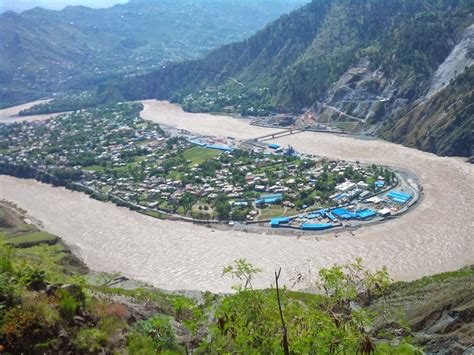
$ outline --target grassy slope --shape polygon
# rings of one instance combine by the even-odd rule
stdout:
[[[435,351],[441,349],[447,353],[461,353],[474,344],[474,265],[460,270],[426,277],[409,283],[397,283],[392,286],[387,297],[376,302],[371,306],[375,309],[383,304],[388,304],[390,308],[399,310],[408,326],[412,329],[416,342],[424,347],[426,351]],[[392,319],[381,321],[378,326],[385,329],[397,327],[397,323]]]
[[[4,202],[0,202],[0,240],[18,247],[30,247],[41,244],[55,244],[59,241],[58,237],[49,233],[40,230],[34,225],[26,223],[22,217],[13,206]]]

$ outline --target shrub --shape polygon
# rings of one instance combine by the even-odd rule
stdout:
[[[64,290],[60,290],[58,291],[59,305],[59,309],[60,313],[64,318],[71,319],[75,315],[79,308],[79,305],[76,299],[70,294],[66,291]]]
[[[137,332],[132,332],[128,338],[128,353],[131,355],[155,355],[157,352],[157,346],[154,340],[147,336],[142,335]]]
[[[45,272],[38,267],[30,265],[26,265],[28,266],[22,271],[20,281],[26,286],[31,289],[36,290],[40,290],[45,284]]]
[[[94,353],[100,352],[103,348],[107,346],[108,342],[108,337],[104,332],[97,328],[82,328],[78,333],[75,338],[73,342],[77,350],[81,351],[85,351],[89,352]]]
[[[176,337],[175,332],[170,323],[171,318],[169,317],[159,315],[147,320],[138,322],[135,326],[135,331],[139,334],[150,337],[154,342],[157,349],[161,351],[170,350],[177,350],[179,349],[178,345],[176,341]]]

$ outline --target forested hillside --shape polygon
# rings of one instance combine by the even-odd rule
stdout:
[[[239,1],[225,0],[219,2],[207,0],[133,0],[126,4],[104,9],[93,9],[77,6],[58,11],[36,8],[21,13],[7,12],[0,15],[0,108],[60,92],[90,88],[105,79],[117,78],[124,75],[143,73],[159,68],[163,63],[201,57],[211,49],[227,43],[244,39],[279,16],[298,7],[305,0],[277,0],[270,2]]]
[[[213,51],[205,59],[172,64],[150,74],[126,80],[113,88],[109,85],[101,87],[102,94],[129,99],[153,98],[170,99],[182,103],[186,109],[193,111],[216,111],[227,105],[235,105],[242,114],[267,114],[276,109],[283,111],[298,111],[305,107],[313,107],[320,113],[326,103],[361,120],[367,128],[383,126],[385,137],[442,154],[469,155],[470,148],[465,146],[466,140],[460,136],[462,130],[457,130],[446,142],[439,142],[448,126],[441,127],[438,133],[430,138],[432,144],[420,143],[419,140],[426,140],[426,133],[417,125],[411,125],[413,132],[409,132],[415,140],[405,138],[391,131],[398,119],[418,100],[422,100],[429,90],[436,72],[456,45],[462,40],[467,28],[473,24],[474,2],[464,0],[437,1],[433,0],[355,0],[315,0],[302,8],[282,17],[245,41],[228,45]],[[468,48],[463,53],[466,64],[472,63],[474,51],[471,36],[466,39]],[[456,127],[464,125],[471,116],[454,114]],[[448,81],[461,73],[455,70]]]

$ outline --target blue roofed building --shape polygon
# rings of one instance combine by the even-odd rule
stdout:
[[[230,147],[226,146],[222,146],[214,145],[207,144],[206,146],[205,144],[205,148],[216,150],[224,151],[226,152],[230,152],[234,151],[234,149]]]
[[[278,228],[283,224],[287,224],[290,222],[290,218],[288,217],[278,217],[280,218],[275,218],[271,219],[270,226],[273,228]]]
[[[364,209],[366,210],[361,210],[356,212],[356,218],[362,220],[366,220],[372,218],[376,216],[376,212],[369,209]]]
[[[355,217],[354,213],[351,212],[344,208],[337,208],[332,211],[332,214],[342,219],[346,219],[345,220],[354,218]]]
[[[272,194],[274,195],[270,195],[262,196],[255,201],[256,205],[273,204],[281,203],[283,200],[283,194]]]
[[[395,202],[400,204],[404,204],[411,200],[413,196],[407,193],[402,192],[398,191],[392,191],[386,195],[386,196]]]
[[[383,188],[385,185],[385,181],[379,180],[374,183],[377,188]]]
[[[303,224],[301,227],[302,230],[311,231],[315,231],[326,230],[334,227],[333,226],[333,225],[329,223],[325,224],[314,224],[306,223],[308,224]]]

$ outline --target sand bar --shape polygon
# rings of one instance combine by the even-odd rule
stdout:
[[[35,105],[42,104],[51,100],[39,100],[36,101],[0,110],[0,123],[11,123],[24,122],[43,121],[48,119],[52,117],[55,117],[61,114],[61,113],[24,116],[20,116],[18,115],[20,111],[30,108]]]
[[[241,118],[237,119],[229,116],[221,115],[213,115],[202,113],[191,113],[183,111],[181,107],[165,101],[147,100],[143,101],[144,109],[140,115],[145,119],[150,120],[165,126],[168,126],[189,131],[196,134],[225,137],[230,136],[237,139],[248,139],[279,131],[278,129],[259,127],[249,125],[250,120]]]

